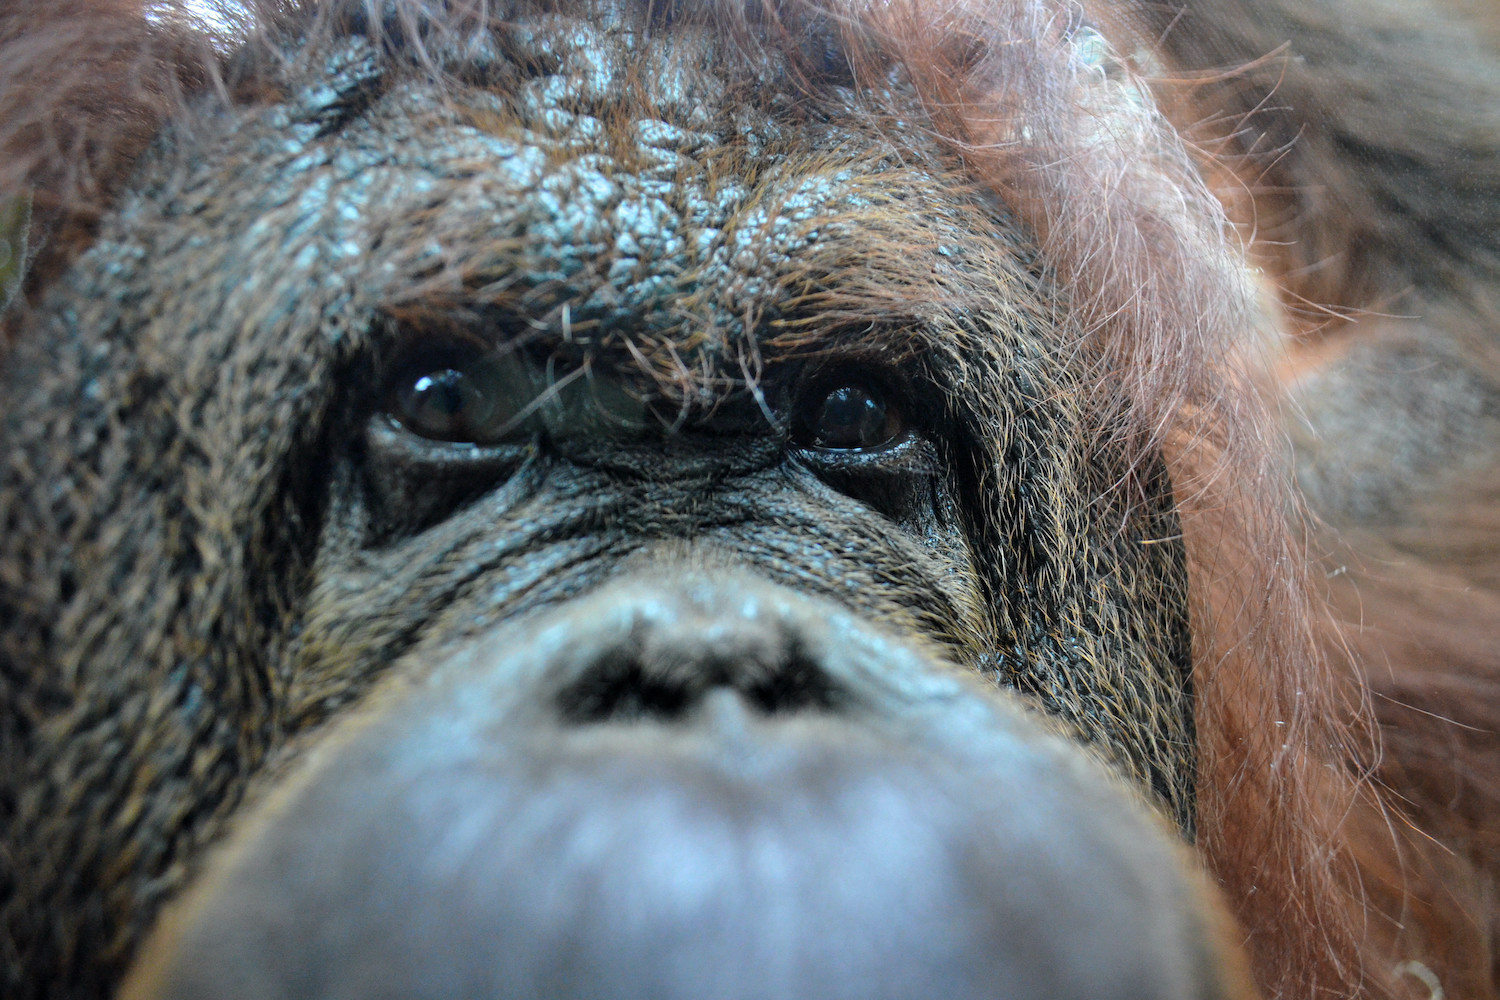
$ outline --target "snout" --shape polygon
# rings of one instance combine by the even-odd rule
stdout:
[[[315,747],[209,862],[195,889],[158,927],[126,985],[126,998],[658,998],[662,1000],[827,1000],[1249,997],[1241,959],[1223,935],[1224,923],[1189,854],[1115,779],[1008,695],[990,690],[928,651],[832,605],[756,579],[687,571],[637,575],[407,669]]]

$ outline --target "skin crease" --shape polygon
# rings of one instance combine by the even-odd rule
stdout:
[[[1363,707],[1307,596],[1278,435],[1261,401],[1253,340],[1270,321],[1197,171],[1138,83],[1074,9],[1037,2],[837,10],[813,4],[666,6],[630,2],[268,7],[248,47],[208,49],[136,10],[21,12],[0,23],[69,53],[68,31],[89,24],[99,60],[46,114],[15,98],[0,136],[36,209],[34,258],[5,319],[0,500],[0,929],[6,996],[984,997],[1388,996],[1411,962],[1434,969],[1446,915],[1395,935],[1367,922],[1407,903],[1360,887],[1392,859],[1391,813],[1368,787]]]

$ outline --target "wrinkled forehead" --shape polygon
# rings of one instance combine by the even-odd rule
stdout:
[[[201,220],[254,218],[251,228],[218,235],[242,268],[292,289],[330,280],[348,282],[376,309],[421,327],[473,326],[613,350],[735,354],[741,340],[799,349],[849,330],[868,342],[870,330],[918,328],[995,303],[996,279],[1017,285],[1000,312],[1037,307],[1028,240],[994,195],[970,181],[958,154],[935,140],[915,93],[896,64],[848,47],[852,27],[811,12],[776,21],[758,8],[659,9],[650,4],[617,2],[578,6],[516,4],[506,13],[434,23],[352,24],[342,32],[313,33],[273,100],[224,133],[219,150],[193,156],[202,182],[183,185],[173,212]],[[224,164],[251,163],[227,185]],[[878,86],[856,85],[855,76],[873,74]],[[225,197],[249,202],[225,213]]]
[[[388,56],[391,68],[406,60],[445,69],[472,82],[486,76],[495,81],[511,71],[526,73],[562,72],[591,85],[623,84],[649,70],[667,74],[648,81],[658,94],[668,94],[684,81],[676,71],[704,67],[731,83],[795,87],[808,97],[827,87],[860,83],[867,86],[901,62],[897,37],[906,30],[928,30],[943,36],[927,40],[958,61],[974,61],[981,47],[977,37],[964,40],[956,30],[961,18],[920,0],[857,2],[817,0],[476,0],[439,4],[420,0],[331,0],[306,6],[282,20],[264,22],[266,40],[289,40],[289,48],[320,54],[329,42],[354,33],[370,39]]]

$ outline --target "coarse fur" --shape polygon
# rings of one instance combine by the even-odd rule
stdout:
[[[1267,352],[1276,320],[1241,260],[1227,218],[1141,81],[1096,52],[1074,6],[1036,1],[978,4],[619,6],[664,37],[709,31],[742,61],[724,75],[747,80],[768,72],[813,108],[833,107],[864,91],[905,156],[927,155],[970,187],[953,191],[956,226],[984,224],[973,204],[992,197],[1023,235],[995,255],[1033,256],[1062,318],[1054,351],[1072,366],[1050,389],[1078,392],[1080,451],[1114,476],[1093,498],[1111,526],[1089,537],[1106,546],[1154,524],[1167,472],[1188,565],[1197,772],[1186,810],[1168,780],[1158,790],[1167,806],[1191,817],[1198,851],[1225,892],[1266,996],[1397,996],[1403,963],[1418,962],[1445,983],[1490,990],[1463,949],[1477,903],[1443,901],[1469,872],[1392,828],[1405,820],[1364,776],[1381,761],[1362,685],[1321,623],[1278,431]],[[115,981],[149,924],[265,767],[363,689],[351,664],[327,654],[314,681],[277,676],[281,623],[296,617],[310,580],[308,492],[284,466],[223,468],[165,427],[216,416],[165,412],[152,384],[124,384],[149,438],[116,462],[170,460],[179,483],[69,460],[80,500],[36,513],[34,472],[18,468],[6,482],[0,600],[11,617],[0,652],[0,755],[8,774],[43,775],[0,796],[7,852],[0,868],[8,987],[25,996],[58,981],[82,995]],[[462,107],[498,24],[571,5],[393,2],[378,8],[268,3],[236,24],[251,36],[247,49],[132,3],[80,2],[10,4],[0,19],[0,193],[31,198],[36,256],[5,324],[15,352],[53,350],[22,342],[56,310],[57,285],[93,243],[131,184],[168,189],[179,180],[170,149],[132,181],[132,169],[164,124],[182,149],[273,106],[291,106],[353,37],[367,38],[380,66],[296,126],[332,132],[402,80],[415,79]],[[955,317],[1007,311],[963,284],[908,274],[899,209],[876,199],[857,222],[883,239],[880,259],[840,260],[835,245],[808,267],[802,310],[856,331],[885,315]],[[1413,235],[1329,236],[1336,249],[1308,243],[1303,213],[1272,201],[1321,188],[1292,176],[1255,201],[1265,234],[1311,259],[1270,262],[1290,305],[1384,308]],[[384,312],[408,323],[432,322],[445,295],[468,309],[492,248],[462,247],[440,264],[393,257],[406,287],[387,293]],[[225,406],[248,454],[265,438],[289,453],[315,453],[322,402],[286,403],[228,373]],[[684,415],[736,381],[694,363],[686,340],[622,337],[599,348],[630,356]],[[947,322],[952,394],[994,423],[985,453],[1000,451],[1013,415],[981,398],[1006,356],[972,340],[988,332]],[[1447,823],[1418,792],[1435,742],[1486,729],[1425,731],[1388,708],[1384,781],[1410,799],[1412,822]],[[273,385],[322,385],[352,363],[341,354],[286,358],[269,320],[245,335],[263,338],[248,366],[285,367]],[[777,350],[828,349],[792,323],[762,349],[723,331],[727,370],[753,385]],[[1163,55],[1181,68],[1223,68],[1276,51],[1264,33],[1207,61],[1174,43],[1199,38],[1187,24],[1160,29]],[[194,657],[191,682],[236,712],[201,718],[181,746],[182,664]],[[911,612],[914,629],[961,649],[983,645],[961,613]],[[1494,798],[1483,736],[1473,743],[1479,812],[1465,829],[1478,839]],[[104,665],[133,663],[162,686],[150,692],[101,675]],[[100,511],[81,500],[101,489],[89,477],[142,490]],[[1070,695],[1015,675],[1008,679],[1066,717]],[[1420,254],[1421,262],[1479,269],[1488,250],[1476,240],[1472,254]],[[1152,784],[1151,750],[1116,746],[1136,778]],[[226,365],[216,347],[178,348],[185,368]],[[1374,246],[1374,266],[1323,264],[1353,246]],[[972,529],[1004,563],[1005,531],[983,522]],[[1394,701],[1450,718],[1458,704],[1426,704],[1397,687]],[[212,497],[231,485],[249,500],[226,514]],[[1357,193],[1366,174],[1350,170],[1325,189]],[[1444,684],[1482,684],[1491,674],[1444,670]],[[1108,11],[1146,35],[1151,23],[1136,9]],[[1083,511],[1048,527],[1087,536]],[[1326,217],[1382,221],[1396,212],[1351,210]],[[1493,846],[1476,842],[1469,865],[1493,864]],[[1186,121],[1219,92],[1196,87]],[[1398,273],[1430,290],[1456,278]],[[1202,17],[1216,26],[1238,23],[1218,5]],[[1128,740],[1070,719],[1103,744]],[[289,581],[269,595],[241,579]],[[1001,595],[995,619],[1024,619]],[[1399,217],[1454,231],[1419,210]],[[67,432],[27,425],[35,443]],[[157,514],[153,497],[171,497],[181,509]],[[1227,171],[1251,160],[1224,157],[1208,170]],[[903,279],[862,286],[865,272]],[[1420,596],[1392,598],[1391,617]],[[117,577],[80,577],[112,565]]]
[[[1500,593],[1496,471],[1500,466],[1500,359],[1496,338],[1500,259],[1500,18],[1493,4],[1460,0],[1367,3],[1218,0],[1129,8],[1138,41],[1156,52],[1154,70],[1193,140],[1218,153],[1220,194],[1254,235],[1253,249],[1275,280],[1288,334],[1278,345],[1300,486],[1317,516],[1312,545],[1322,559],[1331,606],[1341,627],[1330,649],[1359,663],[1371,687],[1383,737],[1377,777],[1390,796],[1402,844],[1399,865],[1371,860],[1365,885],[1385,933],[1416,937],[1415,950],[1441,955],[1442,985],[1453,996],[1492,996],[1500,979],[1500,909],[1495,832],[1500,824],[1500,663],[1496,643]]]

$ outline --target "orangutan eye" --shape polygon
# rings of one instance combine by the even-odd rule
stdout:
[[[826,450],[847,451],[875,450],[890,445],[904,436],[907,426],[904,416],[884,391],[861,381],[831,383],[810,394],[800,407],[794,425],[794,436],[802,446]]]
[[[428,440],[490,444],[519,434],[537,391],[522,363],[513,352],[501,354],[466,346],[446,346],[416,353],[401,364],[387,383],[385,410],[394,421],[409,432]]]

